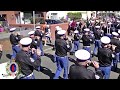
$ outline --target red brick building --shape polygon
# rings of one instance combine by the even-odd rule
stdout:
[[[20,13],[21,11],[0,11],[0,16],[6,19],[9,24],[17,24],[17,21],[20,16]],[[46,17],[46,13],[48,12],[44,12],[36,11],[37,15],[38,14],[45,19]],[[31,13],[32,15],[32,11],[22,11],[24,13]]]

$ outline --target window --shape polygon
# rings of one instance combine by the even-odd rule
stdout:
[[[57,13],[51,13],[51,15],[57,15]]]

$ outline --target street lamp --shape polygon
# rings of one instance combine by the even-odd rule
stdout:
[[[33,11],[33,19],[34,29],[35,31],[35,11]]]

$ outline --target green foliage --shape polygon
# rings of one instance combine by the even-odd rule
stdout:
[[[82,15],[80,12],[76,12],[74,13],[71,12],[67,13],[69,18],[72,19],[76,19],[74,20],[81,19]]]

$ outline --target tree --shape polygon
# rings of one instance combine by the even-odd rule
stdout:
[[[71,12],[67,13],[67,14],[70,19],[76,19],[74,20],[81,19],[82,15],[80,12],[76,12],[74,13]]]

